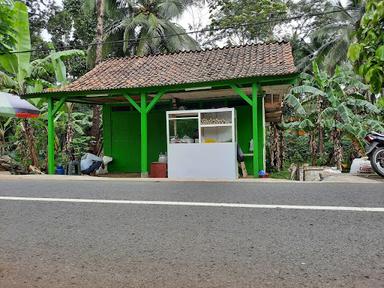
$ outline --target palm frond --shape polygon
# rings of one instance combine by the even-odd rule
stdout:
[[[164,19],[169,20],[181,17],[182,14],[186,7],[183,1],[177,0],[162,0],[158,5],[159,11],[160,11],[159,15]]]
[[[347,53],[350,41],[347,39],[343,37],[341,37],[331,48],[327,54],[324,59],[324,65],[329,72],[333,72],[336,66],[341,63],[347,59]]]

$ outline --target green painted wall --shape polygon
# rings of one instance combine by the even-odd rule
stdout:
[[[106,104],[103,111],[104,149],[105,155],[111,156],[114,159],[108,167],[110,172],[121,173],[136,173],[140,172],[140,154],[141,150],[140,143],[140,114],[136,111],[112,111],[112,106]],[[157,161],[160,152],[166,152],[166,116],[165,111],[152,110],[148,115],[148,166],[152,162]]]
[[[239,106],[235,107],[237,112],[237,127],[238,139],[238,143],[244,154],[249,154],[250,141],[252,138],[252,109],[250,105],[245,105],[243,106]],[[251,176],[253,173],[253,168],[252,157],[245,157],[245,162],[247,171]]]
[[[109,166],[109,171],[113,173],[140,173],[140,114],[136,110],[132,111],[112,111],[112,105],[104,105],[103,114],[104,148],[105,155],[111,156],[114,159]],[[166,152],[166,115],[165,110],[155,110],[155,107],[148,115],[148,168],[151,162],[157,161],[160,152]],[[237,124],[238,142],[244,153],[249,153],[249,143],[252,138],[252,110],[250,105],[243,105],[241,106],[235,106],[237,113]],[[260,148],[259,157],[263,160],[263,151],[264,129],[259,129],[259,138],[257,142]],[[246,157],[245,160],[247,171],[251,176],[253,170],[252,157]],[[262,107],[260,101],[259,110],[259,123],[262,124]]]
[[[236,106],[237,116],[237,122],[238,142],[244,154],[248,154],[253,153],[249,151],[250,145],[250,141],[253,137],[252,132],[252,109],[250,105],[245,105],[243,106]],[[254,141],[254,145],[258,145],[259,149],[259,159],[261,159],[258,170],[264,170],[264,165],[263,161],[264,157],[264,139],[265,127],[262,125],[264,117],[262,107],[263,100],[260,96],[258,99],[258,121],[259,127],[258,131],[259,133],[258,138]],[[248,156],[244,158],[248,174],[253,176],[253,157]]]

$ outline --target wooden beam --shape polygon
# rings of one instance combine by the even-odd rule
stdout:
[[[258,83],[253,83],[252,86],[252,102],[251,100],[252,106],[252,120],[253,152],[253,173],[254,177],[258,177],[259,167],[259,139],[259,129],[261,125],[258,120],[258,94],[260,93],[261,87]]]
[[[124,94],[124,96],[132,105],[138,112],[142,113],[142,111],[140,107],[128,94]]]
[[[265,113],[265,117],[273,117],[271,118],[277,117],[281,117],[282,113],[282,111],[276,111],[272,112],[267,112]]]
[[[52,116],[54,117],[63,105],[66,100],[66,97],[62,97],[59,101],[60,102],[57,102],[52,111]]]
[[[276,123],[280,123],[282,119],[280,118],[282,117],[274,118],[270,118],[266,117],[265,121],[268,122]]]
[[[143,178],[147,178],[148,176],[148,131],[147,124],[148,120],[147,107],[147,94],[143,92],[140,94],[141,99],[140,104],[141,102],[141,156],[141,177]]]
[[[146,113],[149,113],[151,110],[156,104],[165,93],[165,91],[162,91],[158,92],[149,104],[146,109]]]
[[[54,98],[50,97],[47,99],[48,103],[48,174],[52,175],[53,174],[55,173],[55,138],[54,117],[53,113],[54,107],[53,99]]]
[[[264,106],[266,110],[266,111],[277,110],[281,110],[282,108],[282,107],[281,103],[265,103]]]
[[[266,114],[267,113],[271,113],[275,112],[282,111],[282,109],[265,109]]]
[[[237,86],[234,84],[230,84],[230,87],[242,98],[250,105],[252,106],[253,104],[252,100]]]

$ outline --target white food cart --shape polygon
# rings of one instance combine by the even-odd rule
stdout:
[[[167,111],[168,167],[168,177],[174,179],[191,179],[196,180],[205,179],[218,180],[222,179],[233,180],[238,179],[237,156],[236,113],[235,108],[219,108],[221,109]]]

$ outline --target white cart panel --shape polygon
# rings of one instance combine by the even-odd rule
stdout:
[[[233,180],[237,179],[237,169],[236,148],[236,144],[232,143],[221,143],[201,144],[196,143],[192,144],[169,144],[168,157],[168,177],[174,179],[205,180]]]

